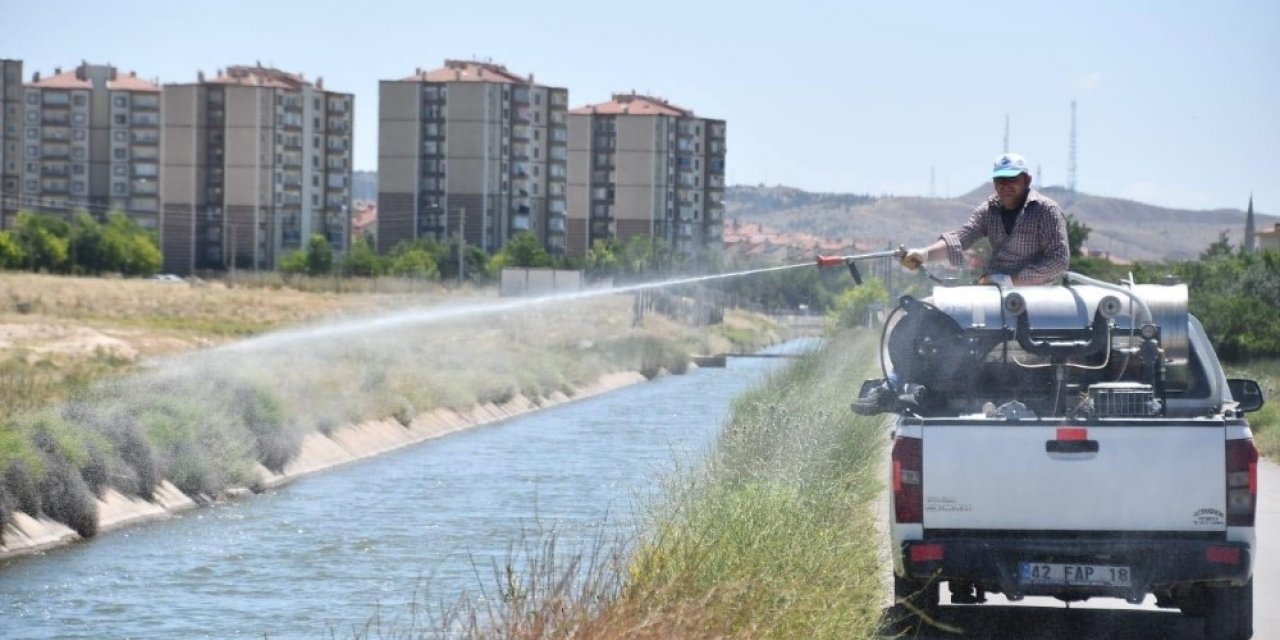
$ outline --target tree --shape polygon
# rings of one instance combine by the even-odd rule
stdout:
[[[490,261],[489,270],[494,273],[500,272],[504,268],[514,267],[531,268],[541,268],[550,267],[553,261],[552,256],[542,247],[541,243],[532,233],[522,232],[511,238],[508,242]]]
[[[379,275],[386,271],[386,261],[375,251],[367,238],[362,235],[354,238],[341,267],[343,274],[351,276],[362,276],[369,277]]]
[[[1077,221],[1072,214],[1068,214],[1066,218],[1070,257],[1074,258],[1082,256],[1082,248],[1092,230],[1087,224]]]
[[[584,262],[584,270],[594,278],[613,278],[620,274],[621,264],[618,254],[619,247],[614,239],[598,239],[593,242],[591,247],[587,252]]]
[[[327,239],[322,234],[314,234],[308,241],[305,260],[307,274],[314,276],[324,275],[332,272],[333,262],[333,250]]]
[[[860,327],[865,325],[873,310],[884,307],[889,301],[888,293],[883,283],[877,279],[868,279],[860,286],[856,286],[848,289],[835,298],[833,307],[828,314],[828,321],[835,326],[843,328]]]
[[[437,262],[427,247],[417,243],[402,243],[396,247],[388,261],[388,271],[392,274],[400,276],[435,278],[440,274]]]
[[[9,269],[20,268],[25,262],[25,253],[23,249],[8,231],[0,230],[0,268]]]
[[[277,267],[278,271],[287,274],[302,274],[307,272],[307,253],[301,250],[294,250],[283,255],[280,259]]]
[[[66,272],[69,264],[69,245],[70,227],[65,220],[55,217],[35,214],[27,211],[18,212],[13,232],[14,238],[25,253],[28,269],[35,271],[45,271],[57,273]]]

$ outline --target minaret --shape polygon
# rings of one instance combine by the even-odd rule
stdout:
[[[1255,221],[1253,207],[1252,194],[1250,194],[1245,226],[1243,249],[1244,253],[1253,253],[1256,249],[1256,240]]]

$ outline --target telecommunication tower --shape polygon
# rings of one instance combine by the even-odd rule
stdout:
[[[1067,190],[1073,193],[1076,191],[1077,179],[1077,137],[1076,116],[1077,104],[1075,100],[1071,100],[1071,120],[1069,146],[1069,160],[1068,165]]]

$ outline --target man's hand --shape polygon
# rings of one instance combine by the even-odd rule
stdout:
[[[910,270],[915,270],[927,262],[928,250],[921,248],[907,250],[900,258],[900,263],[906,268]]]

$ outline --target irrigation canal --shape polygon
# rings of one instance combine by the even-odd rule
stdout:
[[[735,397],[789,360],[774,358],[730,358],[726,368],[700,369],[447,437],[311,477],[252,498],[186,512],[173,518],[109,533],[89,542],[14,560],[0,567],[0,638],[350,637],[378,615],[385,631],[405,631],[412,616],[411,602],[425,608],[418,625],[463,593],[494,592],[493,567],[512,558],[512,551],[554,530],[558,555],[589,551],[595,543],[631,534],[640,505],[678,464],[699,459],[713,441]],[[766,353],[797,353],[817,344],[808,339],[773,348]]]

